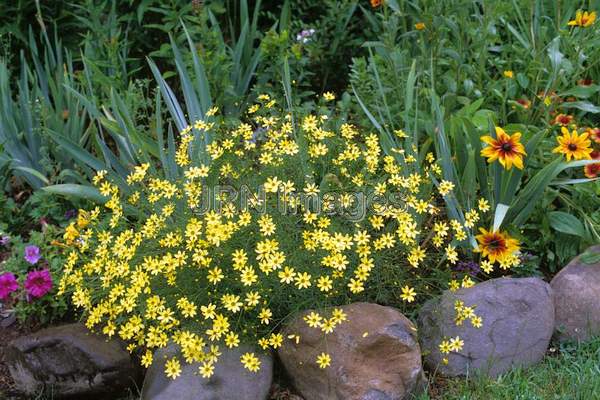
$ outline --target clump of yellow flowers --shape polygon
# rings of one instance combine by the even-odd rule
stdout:
[[[360,132],[354,125],[332,117],[333,110],[325,109],[305,115],[291,115],[281,109],[265,94],[245,113],[244,122],[232,123],[213,109],[181,132],[173,155],[180,175],[166,179],[149,162],[133,168],[124,185],[118,186],[106,171],[98,171],[93,183],[107,199],[105,205],[81,214],[85,216],[67,228],[65,239],[71,246],[59,292],[71,295],[73,304],[84,310],[86,326],[129,342],[129,351],[140,351],[143,366],[152,364],[154,350],[173,342],[180,347],[180,356],[161,361],[168,377],[177,378],[184,363],[199,363],[199,376],[210,377],[222,351],[247,342],[265,350],[279,348],[287,340],[302,341],[299,335],[282,336],[280,325],[298,310],[330,308],[327,314],[313,311],[304,318],[307,325],[328,335],[348,318],[337,305],[372,298],[379,289],[381,270],[406,278],[394,288],[398,298],[410,303],[418,296],[413,283],[431,267],[457,263],[459,243],[465,243],[479,217],[477,209],[471,210],[467,223],[447,219],[441,209],[443,196],[451,195],[453,184],[442,180],[436,188],[432,178],[441,172],[432,154],[421,155],[407,133],[395,131],[399,141],[406,141],[391,154],[384,154],[376,134]],[[245,352],[239,361],[250,371],[258,371],[261,362],[256,352]],[[461,306],[462,316],[476,326],[482,322],[467,307]],[[331,357],[323,352],[314,362],[324,369],[330,364]],[[444,345],[450,352],[462,347],[459,337]]]

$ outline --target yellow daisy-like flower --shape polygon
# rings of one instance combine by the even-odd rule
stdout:
[[[571,26],[588,27],[595,23],[596,17],[596,12],[591,12],[579,10],[576,13],[575,19],[568,22],[568,25]]]
[[[141,359],[141,363],[143,367],[147,368],[152,364],[153,360],[153,355],[152,351],[148,350],[146,350],[146,351],[142,357]]]
[[[449,339],[451,340],[450,341],[449,345],[450,351],[457,352],[461,351],[462,350],[464,345],[464,341],[458,336],[454,338]]]
[[[486,260],[485,260],[481,262],[480,266],[483,271],[488,274],[492,272],[493,272],[494,266],[490,261]]]
[[[175,358],[172,358],[165,363],[165,373],[167,377],[174,379],[178,377],[181,373],[181,368],[179,360]]]
[[[254,353],[246,353],[242,355],[240,360],[244,367],[245,368],[252,372],[257,372],[260,368],[260,364],[261,364],[260,360],[256,357]]]
[[[481,155],[487,158],[489,163],[498,160],[503,167],[508,170],[514,165],[519,169],[523,169],[523,156],[527,156],[524,146],[520,143],[521,133],[516,131],[513,135],[508,135],[501,127],[495,127],[497,137],[495,139],[490,136],[482,136],[480,140],[489,145],[481,151]]]
[[[401,299],[409,303],[414,301],[416,296],[416,293],[414,289],[406,285],[407,286],[402,287]]]
[[[445,354],[446,354],[450,353],[451,350],[450,343],[448,340],[444,340],[438,345],[440,353]]]
[[[330,101],[335,100],[335,94],[334,94],[331,92],[325,92],[324,94],[323,92],[323,97],[326,101]]]
[[[424,30],[426,27],[425,23],[421,22],[419,22],[415,24],[415,29],[418,30]]]
[[[575,129],[570,134],[567,128],[563,127],[561,128],[562,136],[557,137],[558,146],[553,149],[553,153],[563,153],[569,162],[573,157],[575,160],[586,159],[591,159],[591,153],[593,149],[590,146],[592,142],[588,139],[589,133],[587,132],[578,135]]]
[[[504,77],[511,79],[514,77],[514,72],[511,70],[507,70],[503,72]]]
[[[204,362],[199,368],[199,372],[202,377],[207,379],[211,377],[214,373],[214,364],[210,362]]]
[[[321,353],[317,358],[317,363],[321,369],[323,369],[329,366],[331,362],[331,358],[329,354],[323,353]]]

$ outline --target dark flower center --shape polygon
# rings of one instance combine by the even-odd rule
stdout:
[[[502,144],[501,148],[504,152],[508,152],[512,151],[513,147],[511,143],[509,142],[505,142],[507,143]]]
[[[40,286],[45,284],[46,280],[42,277],[35,277],[32,281],[35,285]]]
[[[571,142],[568,146],[568,149],[571,151],[576,151],[578,147],[577,146],[576,144],[572,143]]]
[[[495,237],[488,241],[488,247],[491,249],[496,250],[504,247],[504,242],[502,238]]]

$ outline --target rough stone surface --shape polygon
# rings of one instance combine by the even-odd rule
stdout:
[[[580,255],[573,260],[555,276],[551,283],[555,298],[556,322],[557,335],[560,340],[586,340],[593,336],[600,334],[600,262],[586,264]],[[587,250],[586,254],[600,254],[600,244]]]
[[[103,336],[91,333],[83,324],[71,324],[42,330],[32,334],[15,339],[6,347],[4,358],[17,389],[28,395],[32,395],[44,391],[51,391],[53,398],[70,397],[80,399],[85,397],[113,399],[123,390],[132,386],[140,376],[139,370],[127,351],[123,343],[117,340],[108,340]]]
[[[182,371],[180,376],[175,379],[167,378],[164,372],[164,364],[166,360],[174,356],[178,355],[176,346],[170,345],[165,348],[158,350],[154,356],[154,362],[148,370],[143,384],[141,400],[266,400],[271,386],[273,371],[273,361],[271,356],[255,352],[259,357],[261,363],[260,370],[256,373],[246,370],[240,362],[240,357],[246,352],[251,352],[255,350],[243,346],[233,349],[223,349],[218,361],[215,365],[214,375],[207,379],[201,377],[198,372],[199,364],[188,364],[182,361]]]
[[[294,340],[286,340],[279,350],[279,356],[294,385],[301,395],[308,400],[398,400],[410,398],[411,394],[419,388],[423,375],[420,350],[413,324],[398,311],[392,308],[369,303],[356,303],[342,307],[349,319],[336,327],[332,334],[324,335],[319,329],[311,328],[302,320],[304,313],[292,321],[285,329],[284,337],[292,333],[300,336],[299,344]],[[315,360],[323,351],[331,355],[331,365],[323,370],[319,368]]]
[[[554,310],[552,290],[548,284],[538,278],[497,278],[454,292],[447,291],[439,298],[427,302],[420,312],[418,324],[426,365],[447,376],[455,376],[477,373],[486,374],[494,377],[518,365],[525,367],[539,362],[544,356],[554,329]],[[476,306],[475,313],[484,319],[482,328],[474,328],[468,320],[460,326],[455,325],[456,312],[454,306],[455,300],[462,300],[466,306]],[[443,339],[457,336],[464,340],[464,346],[460,353],[451,352],[448,356],[448,364],[444,366],[438,346]]]

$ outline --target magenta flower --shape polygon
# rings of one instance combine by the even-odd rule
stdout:
[[[14,274],[9,272],[7,272],[0,275],[0,300],[5,300],[9,297],[11,293],[15,292],[19,287],[19,285]]]
[[[24,257],[26,261],[33,265],[37,263],[41,257],[39,247],[38,247],[34,245],[27,245],[25,249],[25,253]]]
[[[24,286],[27,291],[28,295],[34,298],[39,298],[43,296],[51,290],[53,286],[52,278],[50,272],[46,269],[41,270],[33,271],[28,273],[25,281]]]

